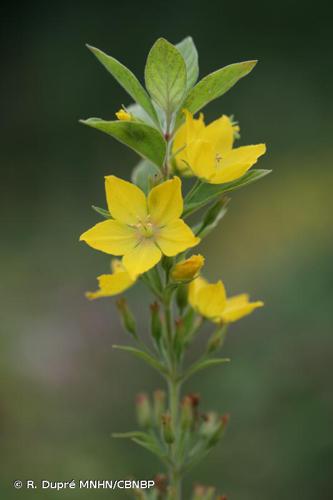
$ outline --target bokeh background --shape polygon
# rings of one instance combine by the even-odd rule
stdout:
[[[10,3],[2,7],[1,106],[2,129],[1,136],[1,315],[0,410],[1,498],[47,499],[62,498],[126,498],[121,492],[75,490],[56,494],[53,490],[15,491],[12,486],[13,479],[58,480],[120,478],[130,475],[143,478],[162,470],[158,463],[134,444],[110,439],[111,432],[135,428],[133,403],[136,392],[162,387],[162,383],[150,369],[123,353],[112,351],[112,344],[125,341],[112,300],[87,303],[83,291],[95,288],[95,277],[107,270],[109,258],[78,243],[79,234],[99,219],[89,205],[104,206],[103,176],[112,172],[127,178],[137,156],[109,137],[79,125],[77,119],[95,116],[111,118],[121,103],[128,104],[127,96],[83,45],[88,42],[114,55],[142,77],[146,54],[157,37],[164,36],[175,43],[191,33],[199,49],[201,76],[226,64],[257,57],[260,61],[255,71],[205,110],[209,120],[223,113],[234,114],[242,126],[242,143],[267,142],[269,152],[260,162],[260,167],[275,170],[271,176],[232,195],[230,211],[217,231],[199,248],[207,257],[206,276],[224,278],[230,293],[244,291],[264,300],[267,306],[233,327],[224,352],[233,359],[231,365],[201,373],[188,384],[187,390],[201,392],[203,408],[232,413],[231,423],[224,441],[187,479],[187,487],[194,481],[215,485],[232,500],[329,499],[333,498],[332,366],[332,185],[332,89],[333,83],[331,21],[323,3],[285,1],[277,2],[164,2],[70,2],[62,0],[50,3],[34,1],[19,6]],[[130,292],[130,302],[140,317],[142,331],[147,321],[148,300],[139,286]]]

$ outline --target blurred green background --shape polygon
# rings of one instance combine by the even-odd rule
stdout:
[[[83,291],[95,288],[95,277],[107,270],[109,258],[78,243],[78,235],[99,219],[89,205],[104,206],[103,175],[115,173],[127,179],[137,156],[109,137],[79,125],[77,119],[95,116],[111,119],[121,103],[128,104],[128,97],[83,45],[88,42],[116,56],[141,77],[148,50],[159,35],[175,43],[191,33],[199,49],[201,76],[228,63],[255,58],[260,60],[255,71],[205,110],[208,120],[223,113],[236,115],[242,129],[241,143],[266,142],[269,150],[259,166],[275,170],[270,176],[233,194],[229,212],[218,230],[199,248],[207,257],[206,276],[223,278],[230,293],[245,291],[265,301],[266,307],[233,327],[224,352],[233,359],[230,365],[201,373],[185,389],[202,393],[202,408],[231,413],[230,427],[222,445],[186,479],[188,487],[194,481],[215,485],[232,500],[333,499],[333,401],[331,384],[332,346],[332,180],[332,89],[333,83],[331,21],[324,3],[287,1],[275,2],[150,2],[68,2],[61,0],[57,2],[29,2],[19,7],[11,3],[2,8],[2,116],[1,235],[1,304],[0,497],[5,499],[104,498],[125,498],[120,492],[75,490],[58,494],[52,490],[14,491],[13,479],[56,480],[122,478],[126,476],[149,477],[162,469],[146,452],[129,443],[111,440],[110,433],[135,428],[133,401],[137,392],[162,387],[162,383],[150,369],[123,353],[113,351],[110,345],[124,341],[112,299],[87,303]],[[130,292],[130,300],[145,330],[148,301],[139,286]]]

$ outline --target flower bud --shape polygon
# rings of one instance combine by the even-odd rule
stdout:
[[[221,324],[219,328],[213,333],[209,340],[207,344],[207,353],[210,354],[220,349],[222,346],[224,342],[226,336],[227,330],[227,326],[222,324]]]
[[[194,489],[193,500],[213,500],[215,493],[215,488],[213,487],[208,487],[201,485],[196,485]]]
[[[116,116],[118,120],[123,121],[131,121],[132,119],[132,115],[124,110],[125,109],[120,109],[119,111],[115,113]]]
[[[155,340],[158,345],[162,334],[163,328],[160,316],[159,309],[159,305],[156,301],[154,303],[150,305],[151,317],[151,334],[152,336]]]
[[[181,314],[182,314],[188,303],[188,286],[186,285],[179,285],[177,288],[176,295],[176,299],[177,305]]]
[[[154,396],[154,412],[155,422],[159,425],[161,421],[162,416],[165,411],[166,401],[166,396],[165,392],[159,389],[154,392],[153,398]]]
[[[171,270],[170,275],[172,281],[177,282],[187,282],[195,278],[198,274],[203,265],[205,260],[203,256],[199,254],[200,255],[193,255],[189,258],[176,264]]]
[[[222,437],[225,431],[225,430],[230,418],[230,414],[226,414],[222,416],[221,416],[219,420],[215,430],[211,435],[208,442],[208,447],[214,446]]]
[[[205,486],[198,484],[194,487],[193,498],[192,496],[193,500],[203,500],[206,490]]]
[[[167,444],[171,444],[174,442],[175,438],[174,432],[173,428],[171,415],[168,413],[166,413],[162,415],[161,419],[162,425],[163,437],[165,441]]]
[[[136,406],[137,420],[140,427],[144,428],[148,428],[151,426],[152,420],[152,414],[150,402],[148,396],[144,393],[142,393],[137,395],[136,400]]]
[[[135,338],[137,338],[136,325],[135,319],[128,306],[127,302],[125,298],[121,298],[117,300],[116,304],[122,320],[123,328]]]
[[[168,481],[168,477],[164,474],[157,474],[154,479],[155,485],[155,489],[160,493],[166,493],[167,489]]]
[[[183,430],[187,430],[191,428],[193,422],[194,416],[192,402],[192,400],[190,396],[185,396],[181,404],[181,412],[180,414],[181,426]]]
[[[215,432],[218,426],[218,417],[216,413],[215,412],[211,412],[202,415],[203,421],[203,422],[200,427],[199,432],[200,436],[204,438],[209,439]]]

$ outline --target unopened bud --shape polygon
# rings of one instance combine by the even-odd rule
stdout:
[[[128,306],[127,302],[125,298],[121,298],[117,300],[116,304],[122,320],[123,328],[135,338],[137,338],[136,324],[135,319]]]
[[[200,255],[194,255],[187,259],[178,263],[171,269],[170,276],[173,282],[187,282],[193,280],[198,274],[203,265],[205,260],[203,256],[199,254]]]
[[[154,479],[155,487],[159,493],[166,493],[167,489],[168,481],[168,477],[164,474],[157,474]]]
[[[166,401],[166,393],[159,389],[154,392],[154,412],[155,422],[159,425],[161,421],[162,416],[165,411]]]
[[[174,442],[175,438],[173,428],[171,415],[169,413],[165,413],[161,418],[163,435],[164,439],[167,444],[171,444]]]
[[[220,349],[222,346],[226,337],[227,329],[227,325],[225,325],[221,324],[219,328],[213,333],[209,340],[207,344],[207,353],[210,354]]]
[[[188,303],[188,286],[186,285],[179,285],[177,288],[176,295],[176,299],[177,305],[181,314],[182,314]]]
[[[218,424],[218,418],[216,413],[212,412],[210,412],[202,415],[203,421],[199,430],[200,435],[204,438],[209,439],[213,435],[217,428]]]
[[[136,400],[136,410],[138,423],[140,427],[144,428],[148,428],[151,426],[152,420],[152,414],[150,402],[148,396],[144,393],[142,393],[137,395]]]
[[[200,400],[200,395],[197,393],[192,393],[188,394],[189,399],[190,398],[192,406],[195,410],[199,406]]]
[[[118,120],[123,121],[131,121],[132,119],[132,115],[123,109],[120,109],[119,111],[115,113],[116,116]]]
[[[230,418],[230,414],[226,414],[222,416],[221,416],[218,422],[218,424],[215,430],[209,438],[208,445],[208,447],[214,446],[222,437],[225,431],[225,430]]]
[[[198,484],[194,487],[193,498],[192,496],[193,500],[203,500],[206,491],[206,487],[202,485]]]
[[[151,317],[151,334],[152,336],[155,340],[158,345],[162,334],[163,328],[160,316],[159,309],[159,304],[155,301],[154,303],[150,305]]]
[[[186,430],[191,428],[193,421],[194,414],[193,411],[192,401],[190,397],[191,396],[185,396],[181,404],[181,426],[183,430]]]

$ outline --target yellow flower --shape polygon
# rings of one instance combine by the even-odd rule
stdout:
[[[176,264],[172,269],[170,274],[172,281],[188,281],[194,279],[197,275],[204,264],[205,260],[203,256],[199,254],[200,255],[194,255],[187,259]]]
[[[175,177],[156,186],[151,190],[147,198],[141,189],[135,185],[111,175],[105,178],[106,195],[109,212],[113,218],[99,223],[81,235],[80,240],[84,241],[93,248],[112,255],[123,256],[122,262],[125,268],[133,279],[155,266],[160,260],[163,254],[167,256],[174,256],[199,243],[200,238],[196,237],[191,230],[180,217],[183,211],[183,200],[181,192],[181,182],[179,178]]]
[[[99,288],[96,292],[87,292],[86,297],[91,300],[103,297],[108,297],[113,296],[119,294],[123,292],[134,284],[136,280],[131,277],[122,264],[120,260],[116,259],[113,259],[111,264],[112,274],[107,274],[101,275],[97,277]]]
[[[189,286],[189,302],[193,308],[199,312],[203,316],[214,322],[219,322],[228,323],[236,321],[249,314],[255,309],[264,305],[262,301],[250,302],[248,294],[242,294],[227,298],[224,285],[221,280],[216,283],[210,284],[201,277],[197,277]]]
[[[198,119],[194,119],[192,114],[184,109],[186,120],[176,133],[173,145],[173,151],[178,169],[186,175],[193,174],[205,181],[214,184],[219,184],[229,182],[241,177],[256,163],[258,158],[266,152],[266,148],[265,144],[245,146],[233,149],[234,135],[240,128],[232,124],[231,120],[225,115],[206,126],[204,122],[203,115],[201,113]]]
[[[130,121],[132,119],[131,114],[127,112],[123,109],[120,109],[119,111],[115,113],[116,116],[118,120],[125,121]]]

